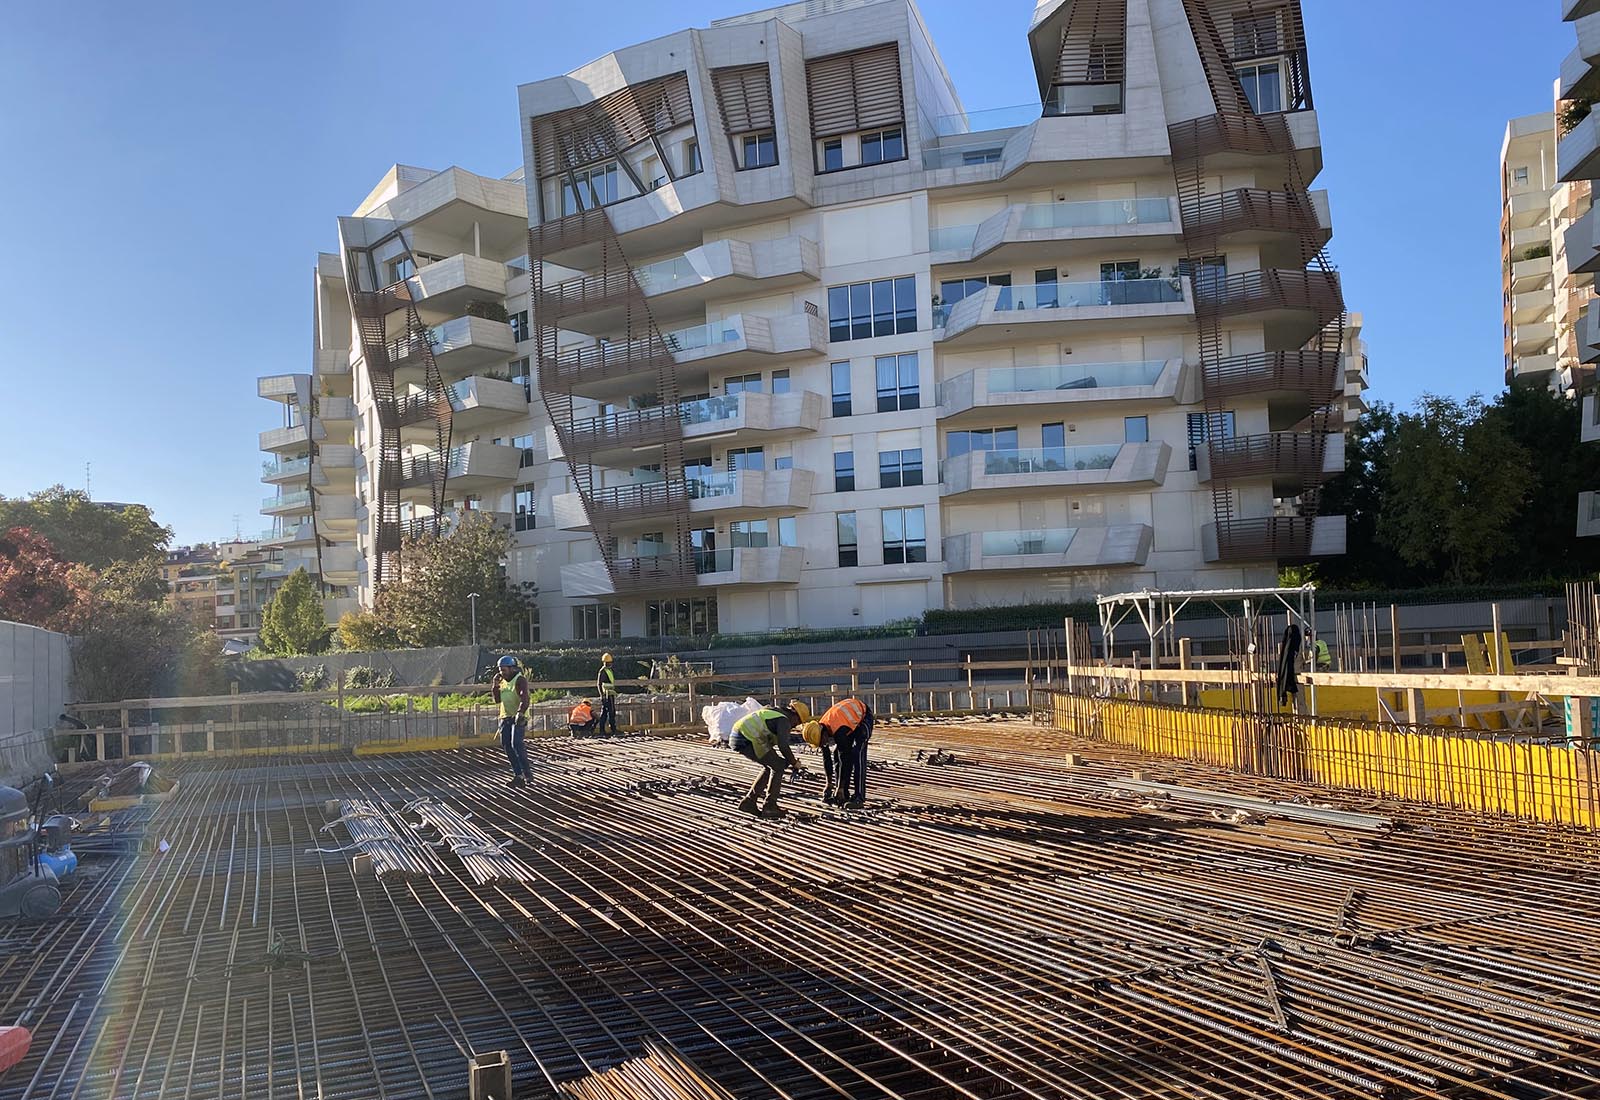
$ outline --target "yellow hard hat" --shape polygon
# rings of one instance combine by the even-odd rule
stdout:
[[[613,655],[609,652],[602,653],[601,659],[603,663],[609,664],[613,662]]]
[[[810,745],[815,748],[820,748],[822,739],[822,727],[818,721],[807,721],[802,727],[801,732],[802,738]]]
[[[796,714],[802,724],[809,723],[812,717],[811,710],[804,702],[791,699],[788,705]]]

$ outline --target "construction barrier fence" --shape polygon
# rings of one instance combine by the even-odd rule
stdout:
[[[1189,707],[1062,691],[1045,691],[1046,712],[1055,728],[1081,738],[1204,763],[1254,776],[1283,779],[1549,823],[1595,828],[1600,822],[1596,743],[1555,738],[1482,734],[1430,727],[1381,724],[1337,717],[1311,717]]]

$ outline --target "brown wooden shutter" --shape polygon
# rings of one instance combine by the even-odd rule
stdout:
[[[1077,0],[1063,25],[1060,51],[1053,81],[1057,85],[1120,83],[1125,78],[1126,0]]]
[[[807,80],[814,138],[822,138],[891,125],[904,121],[903,96],[897,43],[889,43],[862,50],[809,60],[807,64]]]
[[[532,122],[535,157],[541,179],[615,156],[635,144],[693,121],[692,101],[686,73],[680,72],[617,90],[583,106],[534,118]]]
[[[775,129],[773,104],[769,68],[765,63],[716,69],[711,72],[715,93],[726,131],[730,136]]]

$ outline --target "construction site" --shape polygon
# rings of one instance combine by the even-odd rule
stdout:
[[[530,736],[531,783],[512,789],[487,715],[443,715],[413,706],[376,724],[322,699],[328,719],[305,723],[281,697],[129,701],[111,708],[77,708],[88,728],[59,735],[65,763],[6,813],[14,914],[0,925],[0,1098],[159,1097],[1209,1097],[1600,1097],[1600,987],[1587,941],[1596,905],[1595,596],[1576,587],[1562,638],[1520,645],[1474,636],[1418,655],[1368,627],[1383,616],[1339,610],[1324,671],[1310,589],[1228,594],[1232,652],[1195,658],[1180,631],[1182,593],[1106,597],[1100,627],[1074,623],[1035,638],[1016,667],[914,668],[903,687],[882,667],[774,668],[750,693],[826,702],[856,694],[878,709],[863,810],[824,805],[819,754],[803,745],[777,822],[741,815],[735,805],[756,768],[691,723],[718,673],[687,673],[680,705],[623,705],[623,737]],[[1287,703],[1279,630],[1304,629]],[[45,860],[56,897],[17,893]],[[1124,610],[1149,626],[1129,648],[1115,625]],[[1492,672],[1457,667],[1476,652]]]

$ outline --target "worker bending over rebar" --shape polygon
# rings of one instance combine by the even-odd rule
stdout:
[[[781,789],[783,774],[786,769],[801,770],[789,744],[789,735],[810,720],[810,711],[804,704],[793,701],[783,709],[764,708],[741,718],[733,725],[732,747],[743,756],[761,765],[762,769],[738,809],[767,818],[778,818],[784,815],[777,802]]]
[[[851,696],[831,706],[819,720],[806,723],[802,729],[802,738],[822,752],[827,785],[824,801],[829,804],[859,808],[865,805],[867,751],[873,726],[873,713],[863,701]]]

